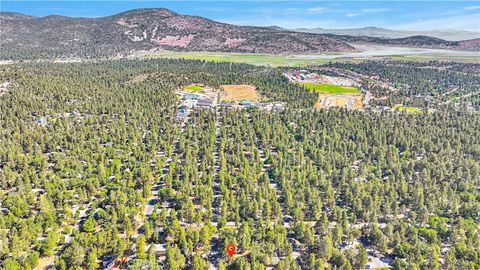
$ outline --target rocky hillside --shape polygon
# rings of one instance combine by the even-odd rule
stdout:
[[[74,18],[54,15],[43,17],[36,17],[15,13],[0,13],[1,34],[0,44],[1,48],[0,55],[1,59],[18,59],[64,57],[103,57],[129,53],[136,50],[146,50],[156,48],[170,50],[193,51],[212,51],[287,54],[303,54],[338,51],[351,51],[355,49],[346,43],[324,35],[286,31],[265,27],[255,27],[239,26],[216,22],[202,17],[181,15],[167,9],[138,9],[111,16],[96,18]]]

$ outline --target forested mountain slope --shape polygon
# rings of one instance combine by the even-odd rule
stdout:
[[[55,15],[43,17],[34,17],[13,13],[1,13],[0,18],[2,26],[0,31],[2,51],[1,58],[17,58],[75,56],[89,57],[102,56],[110,56],[120,53],[128,53],[132,50],[145,50],[155,48],[190,51],[214,51],[300,54],[339,51],[350,51],[355,49],[343,42],[321,35],[278,30],[270,28],[241,26],[232,25],[213,21],[202,17],[181,15],[167,9],[138,9],[111,16],[96,18],[73,18]]]

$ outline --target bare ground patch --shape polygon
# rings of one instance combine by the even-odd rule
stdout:
[[[345,107],[349,109],[359,109],[363,108],[363,94],[320,94],[317,102],[315,105],[315,109],[320,109],[334,107]]]
[[[140,74],[142,75],[138,75],[134,77],[126,83],[139,83],[144,81],[148,78],[149,74]]]
[[[238,101],[246,99],[253,100],[251,101],[257,102],[261,99],[257,92],[255,86],[249,85],[224,85],[222,86],[223,92],[222,100],[229,101]]]
[[[191,41],[192,41],[195,36],[194,35],[182,36],[174,36],[166,35],[168,36],[162,38],[152,39],[153,42],[158,45],[164,45],[176,47],[181,47],[186,48]]]
[[[41,270],[46,269],[54,264],[54,256],[49,256],[47,257],[43,257],[39,258],[38,263],[38,265],[33,269],[36,270]]]

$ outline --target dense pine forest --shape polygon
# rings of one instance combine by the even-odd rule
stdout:
[[[181,60],[158,59],[109,61],[94,63],[21,63],[0,66],[0,83],[6,85],[0,93],[0,268],[5,269],[32,269],[48,264],[55,269],[102,269],[111,261],[126,269],[209,269],[211,265],[219,269],[290,269],[364,269],[371,258],[379,258],[395,269],[480,269],[480,113],[462,107],[479,108],[480,66],[471,64],[390,62],[335,63],[309,68],[331,74],[339,70],[364,74],[365,89],[378,96],[394,91],[388,98],[374,100],[372,107],[399,103],[433,110],[417,114],[343,109],[313,110],[318,94],[291,82],[282,74],[283,69],[227,63]],[[217,89],[223,84],[253,84],[264,102],[277,101],[286,103],[285,111],[267,111],[254,107],[243,110],[219,107],[192,110],[185,122],[176,120],[179,101],[175,91],[191,83],[201,83]],[[379,88],[371,83],[376,76],[396,89]],[[230,242],[237,246],[236,256],[229,257],[224,249]],[[447,104],[446,95],[453,87],[458,98]]]

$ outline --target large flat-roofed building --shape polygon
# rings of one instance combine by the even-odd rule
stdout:
[[[243,106],[252,106],[254,105],[252,101],[248,99],[243,99],[245,100],[242,100],[240,104]]]
[[[232,107],[233,105],[233,103],[229,102],[222,102],[218,104],[219,106],[226,107]]]
[[[200,99],[199,101],[198,99],[197,106],[200,107],[212,107],[213,105],[213,100],[209,99]]]
[[[185,94],[181,97],[185,100],[195,100],[200,99],[200,95],[194,94],[187,93],[189,94]]]

